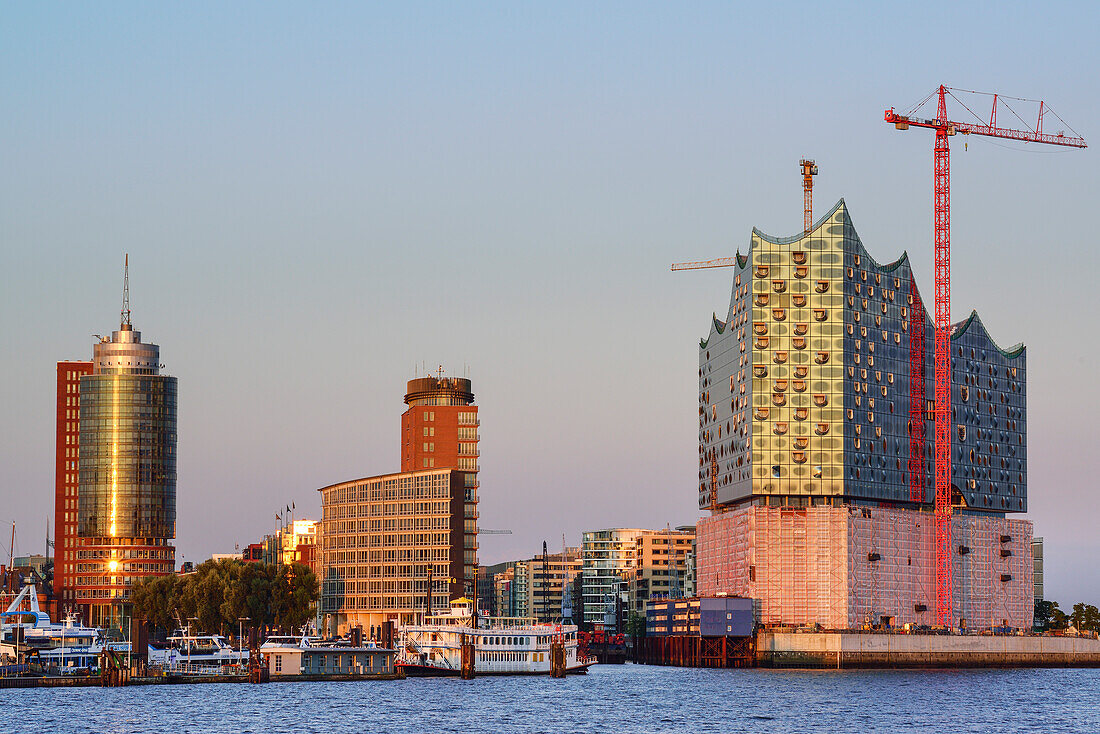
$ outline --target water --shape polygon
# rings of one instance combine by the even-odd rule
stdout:
[[[471,682],[454,679],[415,679],[373,682],[182,685],[103,689],[95,688],[0,690],[1,731],[94,733],[167,732],[186,734],[302,733],[473,732],[804,732],[813,731],[844,732],[1100,732],[1099,670],[826,671],[704,670],[626,665],[594,667],[589,675],[556,680],[545,677],[485,677]]]

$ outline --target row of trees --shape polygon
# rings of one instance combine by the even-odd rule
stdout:
[[[132,592],[133,615],[165,630],[176,629],[178,620],[193,620],[193,632],[228,634],[237,632],[240,618],[249,618],[244,626],[281,630],[289,633],[302,627],[311,618],[311,605],[318,600],[318,583],[315,575],[307,566],[300,564],[274,566],[233,560],[205,561],[193,573],[181,576],[173,575],[152,578],[136,585]]]
[[[1079,602],[1074,604],[1069,615],[1060,609],[1057,602],[1044,600],[1035,601],[1034,625],[1036,630],[1065,629],[1072,626],[1078,630],[1087,631],[1100,631],[1100,609],[1093,605]]]

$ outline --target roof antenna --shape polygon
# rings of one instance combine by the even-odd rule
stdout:
[[[128,270],[128,253],[126,253],[124,263],[124,281],[123,302],[121,314],[121,330],[126,331],[131,330],[131,314],[129,306],[129,293]]]

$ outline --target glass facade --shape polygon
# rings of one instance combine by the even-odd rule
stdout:
[[[805,235],[776,239],[753,230],[748,256],[738,256],[730,308],[725,322],[715,317],[710,334],[700,345],[699,394],[699,507],[745,503],[804,506],[830,503],[834,500],[909,503],[910,413],[924,415],[925,460],[914,485],[924,488],[924,503],[932,502],[934,341],[932,324],[916,291],[907,255],[884,266],[871,258],[858,237],[842,200]],[[1003,351],[990,338],[976,313],[954,326],[952,337],[953,478],[956,508],[999,513],[1026,511],[1026,357],[1022,345]],[[925,406],[910,406],[911,329],[924,327],[923,362]]]
[[[173,377],[156,375],[94,374],[80,378],[80,457],[79,534],[84,537],[123,538],[173,538],[175,534],[176,506],[177,380]]]

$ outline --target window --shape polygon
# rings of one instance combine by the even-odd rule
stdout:
[[[283,655],[275,655],[274,668],[274,672],[278,673],[282,673],[283,661]]]

